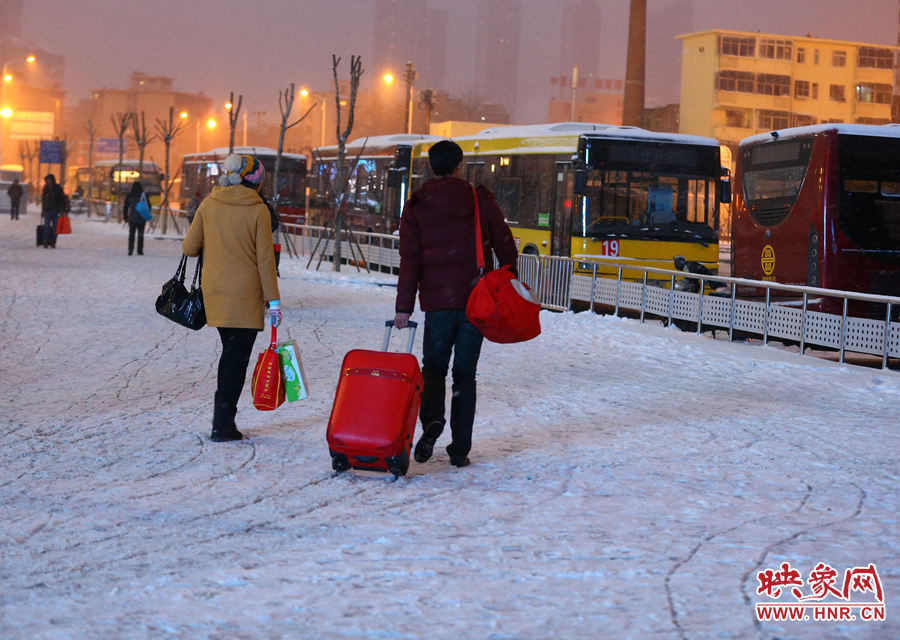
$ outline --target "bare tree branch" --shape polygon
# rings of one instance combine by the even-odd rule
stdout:
[[[234,93],[230,91],[229,103],[231,107],[229,110],[229,124],[230,128],[229,149],[229,154],[233,153],[234,147],[234,142],[236,126],[242,103],[242,94],[238,96],[237,104],[234,103]]]
[[[163,221],[162,231],[165,235],[167,229],[168,220],[171,213],[169,193],[174,180],[170,172],[170,158],[171,142],[183,129],[185,125],[183,121],[175,119],[174,111],[174,107],[169,106],[168,120],[155,119],[155,127],[158,135],[164,143],[165,147],[165,188],[163,192],[162,201],[160,205],[160,211]],[[173,216],[173,224],[177,227],[177,222],[175,222]]]

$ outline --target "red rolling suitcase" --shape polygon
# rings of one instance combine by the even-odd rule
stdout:
[[[411,353],[417,324],[410,321],[410,335],[405,354],[387,351],[393,321],[386,321],[383,351],[353,349],[344,356],[326,436],[334,471],[345,471],[352,468],[357,469],[389,472],[396,476],[405,475],[409,467],[410,453],[424,383],[417,358]]]

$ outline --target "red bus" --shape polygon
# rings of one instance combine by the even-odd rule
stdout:
[[[281,222],[288,223],[304,224],[306,220],[305,201],[307,163],[305,156],[300,154],[282,153],[279,168],[279,196],[277,208]],[[229,154],[228,148],[216,148],[207,152],[184,155],[182,170],[181,199],[185,204],[198,190],[204,198],[214,187],[219,185],[218,179],[222,170],[221,165]],[[235,147],[233,152],[237,154],[252,155],[259,159],[266,171],[261,191],[271,202],[273,198],[273,185],[276,151],[269,147]]]
[[[823,124],[775,131],[750,137],[740,141],[734,177],[732,235],[733,247],[733,273],[736,277],[900,297],[900,125]],[[851,304],[851,314],[884,318],[884,305]],[[817,311],[836,312],[837,301],[826,299],[818,304]]]

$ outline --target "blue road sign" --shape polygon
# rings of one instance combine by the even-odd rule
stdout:
[[[58,140],[40,140],[39,162],[49,164],[61,164],[62,160],[63,142]]]
[[[118,153],[119,149],[119,138],[104,138],[102,137],[97,139],[96,146],[97,153]],[[126,153],[127,151],[127,140],[123,140],[123,148]]]

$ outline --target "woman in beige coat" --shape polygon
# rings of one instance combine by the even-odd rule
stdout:
[[[211,440],[217,442],[243,439],[234,420],[256,336],[264,327],[264,317],[268,313],[272,325],[277,327],[281,319],[280,301],[273,248],[270,213],[258,192],[265,172],[261,163],[253,156],[232,154],[225,161],[220,183],[199,206],[183,242],[183,252],[189,256],[196,256],[202,252],[203,266],[201,283],[207,323],[218,329],[222,343],[214,405]]]

